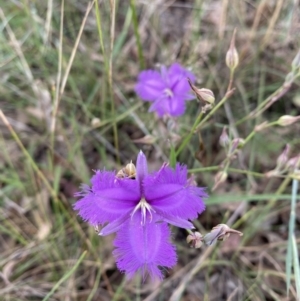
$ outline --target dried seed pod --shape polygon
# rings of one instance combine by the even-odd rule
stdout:
[[[227,180],[228,174],[226,171],[220,171],[215,175],[214,180],[215,183],[212,189],[214,191],[219,185],[223,183]]]
[[[217,240],[223,241],[227,239],[230,235],[231,234],[237,234],[240,236],[244,235],[243,234],[242,232],[232,229],[228,226],[225,224],[220,224],[212,228],[212,231],[204,236],[203,239],[204,243],[209,246],[215,244]]]
[[[210,90],[206,88],[198,88],[194,85],[192,83],[190,79],[188,77],[188,81],[191,88],[195,94],[198,100],[203,102],[207,105],[214,105],[215,99],[214,93]]]
[[[190,246],[192,248],[200,248],[202,246],[203,242],[202,243],[203,237],[200,232],[195,232],[193,233],[188,235],[186,241],[187,239],[187,242]]]
[[[125,167],[118,171],[117,175],[115,176],[118,178],[126,178],[135,179],[136,177],[136,168],[132,161],[130,163],[125,166]]]

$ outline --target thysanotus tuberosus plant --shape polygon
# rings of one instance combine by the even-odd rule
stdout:
[[[0,300],[73,300],[80,301],[105,300],[241,300],[298,300],[300,289],[299,253],[299,184],[300,114],[299,73],[300,66],[298,4],[294,1],[197,1],[144,1],[140,0],[120,1],[74,1],[70,0],[24,1],[4,1],[0,8],[0,70],[0,207],[1,213],[0,236]]]

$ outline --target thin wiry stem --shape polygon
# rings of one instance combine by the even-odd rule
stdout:
[[[59,101],[59,94],[61,78],[62,68],[62,58],[63,38],[63,32],[64,12],[64,0],[62,0],[61,7],[61,12],[60,17],[61,15],[60,24],[59,47],[58,48],[58,69],[56,83],[55,97],[53,106],[52,119],[50,129],[51,134],[50,141],[50,146],[51,152],[53,157],[55,129],[56,123],[56,117],[58,109]]]
[[[234,74],[231,70],[230,76],[230,80],[228,86],[227,91],[225,95],[217,105],[207,114],[203,120],[201,120],[203,115],[203,113],[201,112],[194,123],[190,131],[183,141],[179,147],[176,152],[176,157],[177,157],[189,142],[195,132],[198,132],[204,123],[222,106],[233,93],[235,89],[231,89],[231,87],[233,79],[233,74]]]
[[[103,38],[103,34],[101,22],[101,16],[98,0],[96,0],[95,3],[95,8],[97,27],[99,37],[99,41],[104,63],[105,74],[108,75],[108,62],[105,48]],[[105,98],[103,98],[102,103],[102,116],[104,116],[104,118],[106,114]],[[105,80],[107,80],[106,78]]]
[[[99,0],[95,1],[96,11],[95,10],[96,14],[97,27],[99,36],[99,40],[102,53],[104,64],[106,72],[108,72],[108,67],[107,62],[105,49],[103,40],[103,36],[101,22],[101,16],[98,1]]]
[[[89,2],[86,12],[79,30],[78,36],[77,37],[67,66],[62,82],[60,90],[60,98],[64,91],[69,74],[75,57],[77,50],[82,34],[88,16],[93,6],[93,2]]]
[[[191,129],[187,136],[185,137],[183,141],[179,147],[176,152],[176,157],[178,156],[188,143],[192,137],[198,125],[202,118],[203,114],[202,111],[198,116]]]
[[[26,158],[28,159],[32,167],[45,185],[48,190],[55,200],[57,200],[57,196],[55,191],[51,186],[44,174],[42,173],[33,159],[29,153],[24,146],[17,134],[12,127],[1,109],[0,111],[0,117],[5,125],[7,127],[14,139],[21,149]]]
[[[77,269],[87,253],[87,251],[84,251],[73,267],[53,286],[51,290],[43,299],[43,301],[45,301],[49,300],[49,299],[59,287],[62,283],[66,281],[76,270]]]
[[[57,79],[57,83],[56,92],[53,111],[51,127],[50,129],[51,133],[51,149],[53,154],[54,144],[54,138],[55,134],[56,122],[58,111],[60,101],[65,89],[65,88],[70,71],[73,64],[74,60],[77,50],[82,34],[87,18],[92,7],[93,3],[89,3],[84,17],[77,36],[70,58],[68,62],[67,67],[61,82],[61,87],[60,84],[61,75],[62,61],[62,48],[63,22],[63,18],[64,0],[62,2],[61,22],[60,31],[60,35],[59,58],[59,63]]]
[[[116,5],[116,1],[114,0],[110,0],[111,6],[111,17],[110,38],[110,48],[109,59],[108,78],[108,82],[109,90],[111,105],[111,112],[112,116],[115,116],[115,105],[114,101],[113,84],[113,79],[112,81],[113,75],[113,50],[114,46],[115,28],[115,23]],[[118,163],[120,162],[119,151],[118,138],[118,134],[116,121],[113,121],[114,142],[117,154],[117,159]]]
[[[141,43],[140,36],[138,29],[138,21],[136,9],[136,5],[135,0],[131,0],[130,3],[131,8],[132,12],[132,17],[134,32],[136,39],[138,49],[138,53],[140,68],[141,70],[145,69],[145,64],[142,47]]]
[[[49,41],[50,38],[51,40],[51,22],[53,11],[53,0],[48,0],[47,9],[46,21],[45,25],[45,29],[44,44],[47,45]],[[63,13],[63,12],[64,11],[60,12]],[[64,2],[63,0],[62,2]]]
[[[291,207],[289,225],[289,231],[287,247],[286,262],[286,275],[287,279],[286,283],[287,287],[287,293],[289,293],[291,279],[291,275],[293,263],[294,254],[293,249],[293,241],[292,243],[293,238],[296,221],[296,208],[297,200],[298,184],[299,184],[298,180],[294,179],[293,178],[292,184],[292,188]],[[297,288],[297,293],[300,293],[300,290],[299,292]]]
[[[34,79],[33,75],[29,66],[22,50],[20,44],[17,39],[13,31],[10,26],[8,21],[2,9],[0,7],[0,16],[3,22],[3,24],[6,24],[6,29],[12,45],[18,56],[21,62],[23,69],[24,73],[26,77],[30,83],[33,83]],[[34,92],[36,92],[34,88],[34,85],[33,88]]]
[[[265,174],[243,169],[231,168],[230,167],[227,169],[229,172],[236,173],[250,175],[261,178],[266,177],[266,175]],[[220,169],[220,166],[216,165],[218,166],[201,167],[199,168],[189,169],[188,172],[191,173],[195,173],[206,172],[215,171]],[[278,176],[278,178],[284,177],[282,176]]]

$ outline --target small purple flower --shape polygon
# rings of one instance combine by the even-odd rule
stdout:
[[[138,82],[135,87],[136,92],[142,100],[153,102],[149,110],[151,112],[156,111],[159,117],[161,117],[165,114],[168,114],[172,116],[179,116],[185,113],[185,101],[195,99],[195,96],[190,93],[191,89],[187,79],[190,78],[191,82],[194,83],[195,77],[192,73],[184,68],[179,63],[173,63],[168,69],[164,66],[162,66],[160,72],[153,70],[146,70],[141,72],[138,77]]]
[[[195,219],[205,208],[203,198],[207,197],[204,188],[196,187],[193,182],[187,179],[187,166],[177,164],[174,170],[164,163],[160,170],[149,174],[145,155],[140,151],[136,164],[136,174],[132,174],[132,167],[130,177],[124,177],[124,171],[121,177],[110,171],[97,171],[91,180],[92,187],[85,185],[77,195],[82,198],[74,204],[74,209],[79,211],[80,216],[94,226],[107,224],[98,235],[106,235],[117,232],[114,244],[116,248],[113,253],[116,259],[118,268],[126,273],[130,279],[138,270],[144,275],[148,274],[153,278],[163,279],[159,267],[165,267],[170,268],[176,264],[176,255],[175,248],[170,242],[170,232],[167,223],[190,230],[193,226],[189,219]]]

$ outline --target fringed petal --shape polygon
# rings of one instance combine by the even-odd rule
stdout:
[[[135,87],[135,90],[137,94],[138,94],[140,98],[146,101],[153,101],[159,97],[163,92],[163,91],[166,87],[161,75],[158,71],[152,70],[145,70],[140,73],[138,78],[138,82]]]
[[[144,193],[147,201],[155,211],[159,211],[175,218],[188,219],[194,219],[205,209],[204,200],[207,196],[205,189],[194,186],[187,180],[187,168],[177,163],[175,169],[166,166],[156,173],[150,175],[144,179]]]
[[[79,215],[85,220],[94,225],[101,225],[107,222],[111,222],[124,215],[128,215],[129,212],[132,211],[141,198],[140,186],[137,180],[127,179],[117,179],[114,172],[101,171],[97,171],[91,180],[92,186],[90,189],[86,184],[81,191],[75,195],[81,197],[74,205],[74,209],[79,211]]]
[[[155,216],[151,223],[149,221],[141,226],[139,215],[135,215],[134,217],[126,222],[118,232],[114,244],[116,248],[113,253],[116,259],[117,265],[120,270],[125,272],[128,277],[132,278],[136,272],[141,272],[144,279],[148,275],[153,279],[162,279],[163,275],[160,267],[172,268],[176,263],[176,256],[175,247],[170,242],[170,231],[166,223],[162,223]]]
[[[169,111],[171,116],[180,116],[184,114],[185,110],[185,101],[184,97],[175,94],[170,100],[169,107]]]
[[[149,109],[149,112],[156,112],[159,117],[161,117],[166,114],[170,114],[170,106],[169,104],[170,100],[170,96],[164,95],[166,94],[163,94],[155,100],[152,104]]]
[[[193,73],[184,68],[180,65],[177,63],[173,63],[175,64],[171,65],[168,71],[169,78],[171,90],[173,91],[174,95],[180,96],[184,98],[184,97],[191,89],[187,79],[189,77],[192,83],[195,81],[195,77]]]

